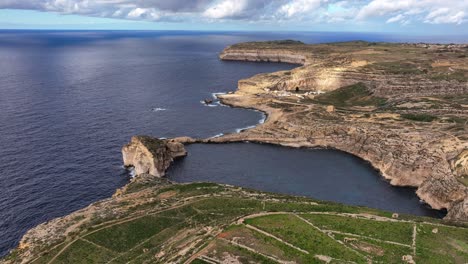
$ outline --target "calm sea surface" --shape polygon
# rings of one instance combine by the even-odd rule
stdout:
[[[183,136],[208,137],[256,124],[262,116],[254,111],[224,107],[206,107],[199,101],[211,97],[211,93],[235,90],[238,80],[258,73],[289,69],[295,66],[283,64],[268,64],[219,61],[217,55],[226,45],[244,41],[293,38],[312,43],[350,40],[459,42],[465,39],[395,36],[374,34],[322,33],[269,34],[265,33],[141,32],[83,31],[0,31],[0,256],[12,249],[27,230],[42,222],[67,214],[113,194],[115,190],[128,182],[129,175],[122,167],[120,148],[135,134],[145,134],[161,137]],[[331,200],[423,215],[435,215],[421,205],[411,190],[393,188],[379,178],[377,173],[360,160],[340,152],[320,150],[298,150],[255,144],[234,144],[230,145],[195,145],[188,148],[191,156],[177,162],[168,175],[176,181],[211,181],[241,185],[263,190],[302,195]]]

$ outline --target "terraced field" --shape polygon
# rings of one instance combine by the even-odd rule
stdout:
[[[67,226],[74,226],[73,230],[68,229],[68,233],[55,237],[40,238],[36,235],[45,229],[52,233],[62,228],[60,221],[45,224],[26,236],[22,244],[29,244],[25,249],[18,249],[2,262],[9,263],[27,262],[32,263],[405,263],[466,263],[468,259],[468,228],[447,225],[436,219],[398,215],[362,207],[354,207],[302,198],[264,193],[228,186],[205,183],[198,183],[182,185],[161,181],[157,184],[136,181],[116,197],[91,206],[71,216],[75,223],[67,219]],[[114,210],[126,206],[126,211]]]

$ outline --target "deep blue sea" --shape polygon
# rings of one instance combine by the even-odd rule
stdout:
[[[464,42],[466,37],[449,38],[350,33],[273,33],[207,32],[66,31],[4,31],[0,34],[0,256],[15,246],[23,234],[29,229],[45,221],[68,214],[98,200],[109,197],[129,180],[128,172],[122,168],[120,148],[135,134],[145,134],[160,137],[188,136],[208,137],[256,124],[262,115],[251,110],[204,106],[199,102],[215,93],[235,90],[238,80],[259,73],[293,68],[294,65],[219,61],[218,54],[227,45],[244,41],[282,39],[296,39],[311,43],[353,40],[386,41]],[[241,185],[263,190],[294,194],[421,215],[435,215],[418,201],[412,190],[391,187],[367,164],[356,158],[337,151],[313,150],[298,150],[257,144],[234,144],[230,145],[195,145],[189,147],[190,155],[185,159],[178,161],[168,174],[170,178],[179,181],[211,181]]]

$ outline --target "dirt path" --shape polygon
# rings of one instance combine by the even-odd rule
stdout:
[[[336,239],[328,233],[316,226],[312,223],[304,218],[296,214],[292,214],[294,215],[301,220],[307,224],[311,226],[332,239],[338,243],[342,245],[355,253],[360,256],[365,258],[369,260],[369,258],[363,254],[359,252],[353,248],[350,247],[344,243]]]
[[[288,245],[288,246],[297,250],[305,254],[309,254],[309,252],[305,250],[291,244],[287,242],[282,239],[275,236],[267,232],[250,225],[246,224],[245,226],[248,228],[253,230],[264,235],[272,238],[284,244]]]
[[[324,230],[322,231],[327,232],[334,233],[344,235],[357,237],[359,238],[363,238],[380,242],[396,245],[405,247],[412,248],[412,246],[410,245],[405,244],[392,241],[383,240],[365,236],[349,233],[332,230]]]
[[[47,264],[50,264],[54,262],[57,258],[59,256],[70,246],[78,240],[82,238],[102,230],[117,225],[135,220],[149,215],[152,215],[179,208],[205,199],[200,199],[192,201],[190,198],[190,202],[186,202],[187,200],[186,198],[183,203],[178,205],[174,206],[155,212],[148,214],[141,215],[115,222],[109,225],[106,225],[89,233],[87,233],[83,236],[79,236],[70,242],[55,255]],[[34,261],[37,260],[36,258]]]
[[[237,246],[247,250],[253,253],[257,254],[274,261],[278,263],[286,264],[290,263],[276,258],[272,256],[266,255],[256,250],[242,244],[235,242],[236,241],[227,240],[223,238],[220,239],[226,242],[235,246]]]

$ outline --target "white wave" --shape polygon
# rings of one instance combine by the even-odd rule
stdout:
[[[254,128],[257,126],[255,125],[251,125],[253,126],[243,127],[245,128],[240,128],[236,129],[236,133],[239,133],[249,129]]]
[[[217,92],[211,94],[214,100],[211,104],[206,104],[205,101],[199,101],[203,104],[209,107],[223,106],[224,107],[232,107],[224,104],[218,99],[218,95],[224,95],[229,93],[223,92]],[[256,125],[249,126],[247,127],[235,129],[236,133],[239,133],[249,129],[255,128],[256,126],[260,124],[264,124],[266,122],[267,116],[264,112],[258,110],[252,109],[253,111],[261,113],[261,118]],[[213,138],[223,136],[224,134],[221,133],[211,138]]]
[[[131,178],[134,178],[136,175],[135,169],[133,167],[129,170],[129,174]]]
[[[211,94],[214,99],[218,99],[218,95],[224,95],[228,93],[222,92],[215,92],[217,93],[213,93]]]
[[[218,138],[224,136],[224,134],[222,133],[220,133],[216,135],[210,138]]]
[[[215,102],[208,104],[204,102],[206,101],[200,101],[200,104],[201,102],[204,106],[211,107],[217,107],[219,104],[219,102]]]
[[[152,108],[151,111],[154,112],[162,111],[166,111],[168,109],[162,108]]]
[[[259,124],[264,124],[267,118],[267,115],[265,113],[261,112],[262,116],[263,117],[259,120]]]
[[[129,167],[122,165],[122,168],[125,169],[130,177],[133,178],[136,176],[135,169],[133,166],[129,166]]]

